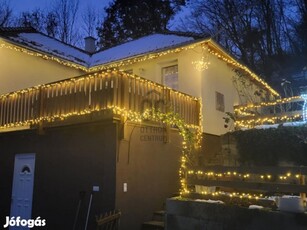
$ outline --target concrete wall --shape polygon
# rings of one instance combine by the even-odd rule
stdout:
[[[166,230],[189,230],[193,229],[198,230],[198,229],[215,230],[257,230],[261,229],[266,230],[276,229],[283,230],[287,230],[291,229],[302,230],[307,228],[307,221],[306,214],[300,214],[272,211],[249,209],[237,206],[229,206],[222,204],[212,204],[203,202],[191,201],[187,201],[174,198],[172,199],[168,199],[166,203],[166,210],[167,214],[166,219]]]
[[[166,198],[171,197],[179,191],[179,171],[181,151],[181,138],[176,130],[170,130],[168,134],[162,126],[155,124],[140,125],[133,123],[126,123],[124,130],[124,137],[119,144],[119,150],[117,159],[116,202],[116,207],[122,211],[121,226],[121,230],[140,229],[143,222],[151,220],[154,211],[165,209],[164,208]],[[124,190],[124,183],[127,183],[127,191]]]
[[[100,186],[100,192],[94,193],[89,225],[90,229],[95,229],[95,215],[111,210],[115,209],[115,174],[116,126],[111,122],[105,123],[101,123],[45,129],[45,135],[38,135],[36,130],[30,130],[0,134],[0,175],[1,179],[0,188],[0,214],[1,220],[5,220],[5,216],[9,216],[10,212],[12,186],[12,182],[15,154],[24,153],[35,153],[36,157],[33,199],[32,218],[39,216],[43,219],[46,219],[47,229],[72,229],[78,205],[80,191],[86,191],[86,194],[81,204],[79,220],[77,229],[84,229],[85,219],[91,191],[94,185]]]
[[[42,84],[56,81],[73,77],[83,74],[83,72],[74,68],[64,66],[56,62],[33,56],[17,51],[5,48],[1,48],[0,51],[0,63],[1,75],[0,94],[3,94],[38,85]],[[6,43],[2,41],[5,45],[9,43]]]
[[[36,153],[32,216],[34,219],[38,216],[46,220],[48,229],[72,229],[81,191],[86,191],[86,195],[81,203],[78,225],[78,229],[84,229],[86,214],[93,185],[100,186],[100,191],[93,194],[93,203],[91,211],[89,229],[95,229],[95,215],[116,209],[122,211],[121,224],[121,230],[140,229],[143,222],[150,220],[154,211],[163,209],[166,198],[171,197],[179,191],[179,172],[182,139],[179,135],[177,130],[173,129],[168,130],[156,123],[146,123],[142,124],[126,122],[123,126],[113,119],[75,125],[44,128],[44,134],[38,134],[38,130],[28,130],[0,133],[0,176],[3,180],[0,184],[0,216],[3,222],[10,212],[14,163],[15,155],[21,153]],[[127,183],[127,191],[124,191],[124,183]]]
[[[202,141],[201,146],[202,146],[200,154],[200,165],[204,166],[211,165],[215,165],[220,164],[221,160],[221,154],[222,150],[221,145],[221,136],[204,133],[202,139]]]

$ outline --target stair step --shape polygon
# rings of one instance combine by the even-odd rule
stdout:
[[[152,220],[155,221],[159,221],[163,222],[165,218],[165,211],[163,210],[159,211],[155,211],[153,214]]]
[[[155,210],[154,215],[160,216],[164,216],[165,215],[165,211],[163,210],[159,210],[161,211],[156,211]]]
[[[160,230],[164,229],[164,222],[160,221],[147,221],[149,222],[144,222],[142,226],[142,229],[145,230],[145,229],[148,230]]]

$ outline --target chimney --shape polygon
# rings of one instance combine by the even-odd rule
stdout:
[[[84,38],[85,44],[85,51],[86,51],[90,53],[94,53],[96,50],[95,40],[97,39],[93,38],[95,37],[89,36]]]

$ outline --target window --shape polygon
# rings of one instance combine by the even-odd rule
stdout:
[[[225,112],[225,109],[224,96],[222,93],[216,92],[216,110],[223,112]]]
[[[174,65],[170,66],[164,67],[162,69],[162,83],[167,86],[173,89],[178,90],[178,65]]]

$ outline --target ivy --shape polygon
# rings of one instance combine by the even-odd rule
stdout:
[[[201,137],[201,132],[200,127],[195,128],[191,128],[180,116],[180,115],[171,111],[165,113],[153,108],[145,111],[141,116],[141,120],[149,120],[159,122],[173,126],[178,128],[180,136],[183,138],[182,145],[182,156],[185,160],[185,166],[195,166],[197,163],[197,149],[199,148]]]
[[[280,126],[278,128],[260,129],[254,129],[242,131],[243,130],[232,132],[236,140],[240,163],[244,165],[267,166],[277,166],[279,162],[284,161],[298,166],[303,165],[307,166],[307,126],[288,127]]]

